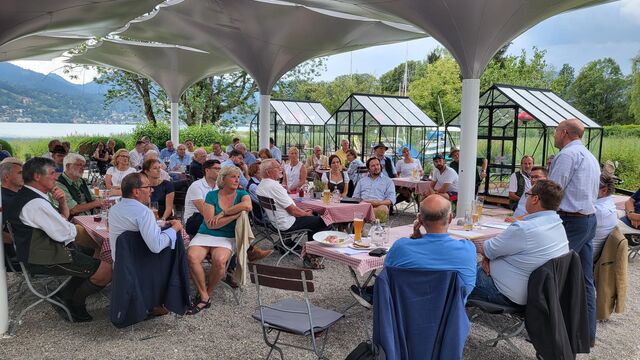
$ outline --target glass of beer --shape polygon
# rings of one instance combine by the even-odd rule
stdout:
[[[412,171],[412,177],[413,179],[417,179],[417,169],[414,167]]]
[[[323,192],[322,196],[322,200],[324,204],[329,204],[331,195],[331,192],[327,189],[326,188]]]
[[[154,201],[155,202],[150,202],[150,208],[152,211],[154,215],[156,222],[159,218],[158,209],[159,209],[158,202]]]
[[[466,210],[464,214],[464,222],[463,229],[466,231],[470,231],[473,229],[472,212],[468,210]]]
[[[360,212],[355,212],[354,215],[353,223],[354,235],[354,240],[355,242],[359,242],[361,241],[361,237],[364,224],[364,214]]]

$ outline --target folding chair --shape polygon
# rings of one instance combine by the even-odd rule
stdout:
[[[485,313],[493,315],[504,315],[510,321],[506,326],[496,329],[497,333],[496,337],[485,341],[482,344],[486,346],[496,347],[500,341],[505,341],[506,344],[521,357],[525,357],[521,350],[511,341],[511,338],[518,336],[525,330],[525,306],[520,307],[501,305],[493,303],[469,298],[467,302],[468,307],[476,308]],[[480,315],[477,313],[471,316],[472,321]]]
[[[307,229],[302,229],[291,231],[282,231],[273,224],[271,219],[276,219],[276,207],[274,199],[258,195],[258,199],[262,208],[266,215],[267,210],[271,212],[271,217],[267,216],[268,219],[271,225],[269,228],[275,230],[274,236],[276,233],[278,237],[277,243],[278,242],[277,246],[284,250],[284,254],[279,259],[276,264],[278,266],[282,259],[290,253],[302,258],[301,253],[296,251],[296,248],[299,247],[302,241],[307,238],[307,233],[311,230]]]
[[[276,231],[276,230],[271,227],[269,222],[266,218],[266,214],[262,211],[263,218],[259,218],[256,214],[256,209],[261,209],[259,204],[252,201],[253,209],[249,214],[252,227],[255,231],[254,232],[255,238],[250,245],[254,245],[265,239],[271,242],[275,247],[276,243],[272,236]]]
[[[253,315],[254,319],[261,321],[264,342],[271,348],[265,359],[269,359],[275,349],[284,360],[282,350],[278,345],[288,346],[313,352],[319,360],[327,358],[323,355],[330,327],[345,316],[340,313],[315,306],[309,302],[308,293],[314,292],[313,274],[311,270],[287,268],[249,263],[250,281],[256,285],[257,299],[259,308]],[[261,291],[261,287],[267,287],[304,293],[304,300],[298,300],[290,298],[281,300],[276,303],[268,305],[263,303]],[[307,347],[289,343],[279,342],[282,332],[309,337],[311,342],[311,347]],[[316,335],[324,333],[320,349],[316,341]],[[272,331],[276,332],[274,340],[270,340],[269,335]]]
[[[33,294],[39,299],[24,308],[13,322],[15,324],[10,331],[10,335],[15,335],[17,326],[21,324],[22,318],[30,309],[43,302],[47,302],[62,309],[66,314],[69,320],[73,322],[73,318],[67,306],[51,298],[56,294],[71,280],[72,276],[59,276],[32,274],[29,272],[27,267],[23,262],[19,262],[20,267],[20,271],[29,290]],[[7,228],[15,249],[15,242],[11,224],[7,222]],[[51,292],[49,288],[52,284],[54,287]]]

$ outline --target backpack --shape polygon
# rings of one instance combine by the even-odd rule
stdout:
[[[363,341],[353,350],[348,355],[345,360],[386,360],[386,356],[383,349],[379,345],[373,344],[369,341]]]

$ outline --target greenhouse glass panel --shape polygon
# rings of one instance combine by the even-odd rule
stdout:
[[[410,110],[404,105],[403,106],[402,102],[397,98],[388,97],[384,99],[399,113],[402,118],[406,119],[407,122],[413,126],[423,126],[422,121]]]
[[[379,97],[368,97],[379,109],[383,111],[388,118],[395,124],[401,126],[410,126],[409,122],[405,119],[391,106],[383,98]]]
[[[361,104],[365,107],[366,111],[374,117],[380,125],[384,126],[388,125],[392,126],[396,124],[376,105],[367,97],[360,95],[354,95],[355,99]]]
[[[279,116],[281,117],[285,124],[299,124],[298,120],[281,101],[273,101],[272,100],[271,105]]]

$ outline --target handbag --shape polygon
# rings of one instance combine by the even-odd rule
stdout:
[[[379,346],[370,342],[372,341],[363,341],[351,352],[348,355],[345,360],[386,360],[386,356],[383,349]]]

